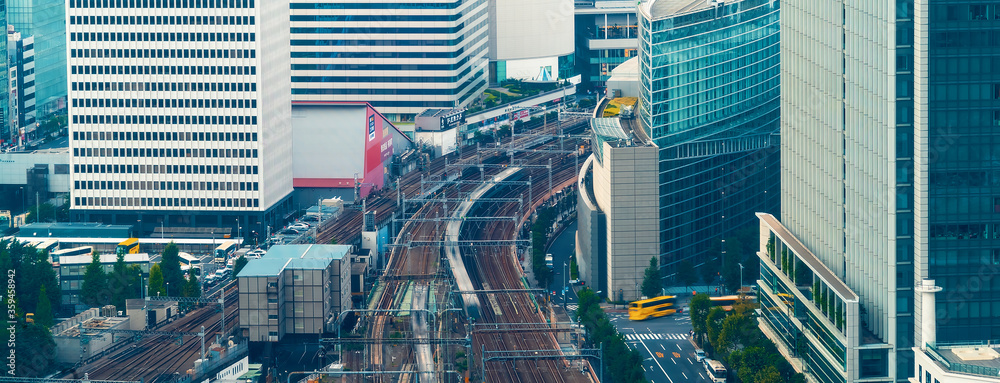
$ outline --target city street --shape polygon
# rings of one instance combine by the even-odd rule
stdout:
[[[697,362],[694,354],[695,348],[689,340],[690,320],[686,313],[640,321],[629,321],[627,313],[607,313],[610,320],[624,337],[628,346],[638,351],[644,360],[643,364],[646,378],[655,383],[708,382],[709,380],[702,364]]]
[[[559,235],[548,250],[553,256],[553,263],[554,267],[553,280],[549,287],[549,291],[554,291],[553,302],[562,305],[563,287],[566,281],[573,279],[566,275],[566,271],[569,264],[570,257],[575,253],[575,235],[577,227],[575,219]],[[575,312],[577,305],[577,298],[574,289],[568,289],[566,293],[567,297],[566,307],[568,312]]]

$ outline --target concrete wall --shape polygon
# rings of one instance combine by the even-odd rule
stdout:
[[[580,279],[585,282],[595,290],[607,291],[606,286],[606,248],[605,244],[606,224],[604,213],[600,211],[594,202],[593,197],[582,181],[586,174],[591,173],[595,158],[592,154],[583,165],[578,181],[577,196],[578,200],[577,207],[578,226],[576,236],[576,257],[580,273]]]
[[[490,0],[489,8],[490,18],[489,56],[491,61],[563,56],[573,53],[575,48],[575,32],[574,3],[570,0]],[[558,74],[558,69],[554,68],[554,74]]]
[[[594,191],[598,206],[607,214],[607,294],[618,299],[633,300],[641,296],[640,290],[644,269],[649,266],[650,259],[659,256],[659,216],[657,148],[652,146],[614,148],[605,142],[603,151],[605,155],[604,165],[594,161]]]
[[[69,193],[70,180],[69,173],[70,156],[68,148],[64,149],[53,149],[28,152],[20,152],[0,153],[0,185],[25,185],[27,181],[27,170],[35,167],[36,164],[44,164],[48,166],[48,190],[53,193]],[[29,199],[29,204],[34,205],[33,194]],[[59,168],[57,173],[57,164]]]

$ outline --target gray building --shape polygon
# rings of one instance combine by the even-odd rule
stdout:
[[[921,0],[878,2],[831,1],[820,7],[810,0],[788,0],[781,3],[782,223],[795,238],[859,296],[861,334],[870,334],[860,347],[811,336],[810,322],[796,322],[792,316],[777,317],[784,324],[762,323],[778,345],[820,382],[929,381],[923,366],[914,363],[914,349],[944,356],[944,346],[987,344],[1000,337],[1000,279],[996,278],[1000,262],[1000,137],[1000,85],[995,74],[1000,70],[995,29],[1000,10],[995,2]],[[942,289],[933,304],[915,290],[929,279]],[[834,351],[860,357],[829,364]],[[804,333],[808,350],[786,340]],[[996,376],[999,370],[968,368],[968,372]],[[769,285],[761,284],[762,297],[775,297]],[[934,330],[937,338],[923,339],[926,326]],[[938,318],[933,325],[924,318]]]
[[[578,260],[581,278],[597,290],[603,290],[612,300],[634,300],[640,298],[643,270],[649,265],[650,259],[659,257],[658,245],[657,148],[639,133],[633,132],[635,119],[597,118],[591,121],[593,154],[584,162],[580,178],[579,199],[583,201],[579,206],[577,242]]]
[[[239,323],[244,335],[252,342],[278,342],[287,334],[319,334],[323,332],[326,323],[342,311],[351,307],[351,284],[350,245],[280,245],[270,248],[262,258],[250,260],[237,276],[239,285]]]

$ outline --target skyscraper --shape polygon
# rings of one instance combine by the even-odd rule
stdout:
[[[461,108],[468,105],[487,88],[489,18],[486,0],[435,1],[414,3],[391,1],[292,0],[291,5],[292,97],[294,101],[368,101],[394,122],[412,121],[417,113],[430,108]]]
[[[287,208],[292,185],[291,175],[290,90],[288,62],[288,10],[283,3],[252,0],[125,0],[121,1],[73,0],[68,3],[71,177],[71,209],[81,220],[144,225],[237,227],[234,221],[241,218],[241,227],[263,226],[275,221],[276,210]]]
[[[936,310],[938,342],[976,342],[999,338],[1000,281],[990,277],[1000,257],[1000,147],[996,128],[1000,123],[1000,86],[994,74],[1000,67],[995,26],[1000,14],[997,6],[964,1],[898,0],[886,3],[836,1],[821,3],[791,0],[782,3],[782,199],[781,222],[762,220],[761,263],[762,295],[765,329],[820,381],[904,381],[914,373],[912,346],[922,346],[920,331],[923,310]],[[785,241],[798,242],[821,264],[809,264],[808,270],[829,269],[828,278],[798,278],[796,264],[810,257],[790,251],[787,259],[781,250]],[[932,279],[945,291],[937,294],[936,308],[923,305],[913,286]],[[827,282],[838,280],[857,297],[855,304],[841,294],[831,301]],[[782,308],[781,301],[794,301],[795,309]],[[787,229],[783,239],[769,233],[781,232],[780,226]],[[857,317],[851,317],[850,306],[857,304]]]
[[[779,106],[778,25],[779,5],[775,0],[716,1],[645,1],[638,7],[639,27],[639,100],[636,117],[645,133],[659,149],[659,249],[664,275],[672,275],[680,261],[688,260],[697,265],[707,260],[711,248],[737,229],[755,223],[754,212],[778,207],[778,130]]]

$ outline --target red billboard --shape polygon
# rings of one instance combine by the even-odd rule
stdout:
[[[364,136],[365,142],[365,157],[364,174],[360,191],[360,197],[367,197],[373,187],[380,189],[384,186],[386,167],[390,162],[393,154],[391,124],[372,108],[368,106],[366,110],[365,132]]]

